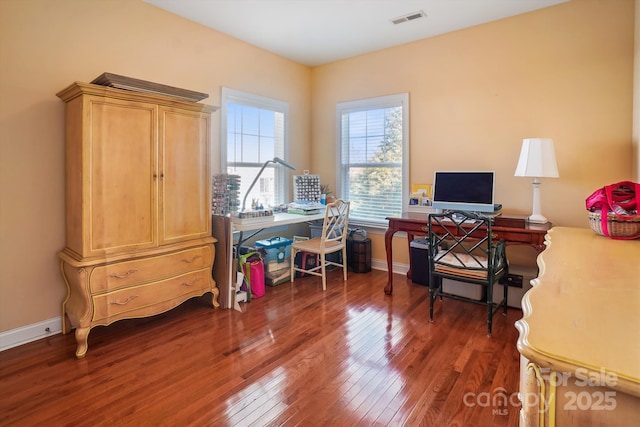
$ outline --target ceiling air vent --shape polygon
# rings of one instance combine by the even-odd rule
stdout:
[[[422,11],[418,11],[391,20],[393,24],[398,24],[415,20],[421,18],[426,17],[426,14]]]

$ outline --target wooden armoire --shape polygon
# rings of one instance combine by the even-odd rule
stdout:
[[[211,292],[213,307],[217,306],[218,290],[212,276],[215,240],[211,234],[210,121],[214,107],[167,96],[117,89],[99,85],[76,82],[57,94],[66,104],[66,246],[59,254],[61,270],[68,292],[62,306],[63,334],[74,328],[77,344],[76,357],[86,355],[89,330],[98,325],[108,325],[118,320],[151,316],[171,309],[190,298]]]

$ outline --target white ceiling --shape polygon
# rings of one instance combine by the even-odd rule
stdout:
[[[143,0],[146,2],[302,64],[314,66],[453,31],[558,4],[570,0]],[[425,12],[426,17],[394,25],[391,20],[419,11]]]

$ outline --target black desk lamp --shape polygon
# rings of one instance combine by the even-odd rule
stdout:
[[[292,170],[296,169],[295,167],[283,160],[278,157],[274,157],[273,159],[265,162],[257,175],[249,187],[244,197],[241,209],[241,213],[245,211],[246,200],[252,189],[261,175],[265,168],[269,163],[278,163]]]

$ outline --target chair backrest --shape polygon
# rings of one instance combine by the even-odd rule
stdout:
[[[504,240],[495,242],[492,230],[492,222],[490,218],[479,216],[469,212],[459,211],[449,211],[439,214],[430,214],[428,227],[429,231],[430,263],[431,271],[444,277],[458,278],[463,277],[469,281],[490,284],[495,273],[506,267],[506,258]]]
[[[338,199],[334,203],[327,204],[321,237],[321,247],[323,250],[326,243],[336,241],[345,244],[348,232],[348,222],[350,206],[350,202]]]

